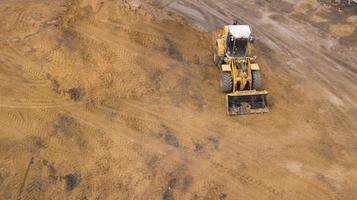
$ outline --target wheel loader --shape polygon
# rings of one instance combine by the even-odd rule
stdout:
[[[227,94],[226,99],[227,109],[228,115],[237,115],[270,112],[267,103],[267,98],[268,92],[262,89],[262,83],[261,79],[260,68],[256,61],[256,56],[251,56],[251,51],[254,39],[251,35],[251,30],[249,25],[227,25],[220,32],[216,41],[214,53],[214,63],[221,69],[220,80],[220,88],[222,92]]]

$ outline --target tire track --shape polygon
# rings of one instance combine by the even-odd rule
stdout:
[[[237,174],[236,172],[234,175],[235,179],[230,179],[226,181],[234,185],[235,180],[239,180],[243,185],[247,183],[254,186],[258,190],[262,190],[267,192],[276,197],[280,197],[278,198],[283,199],[285,198],[279,198],[284,196],[284,192],[276,186],[266,184],[261,180],[242,172]],[[151,121],[143,120],[135,116],[131,116],[126,114],[120,114],[119,111],[103,106],[99,106],[99,108],[110,112],[114,112],[118,114],[119,118],[130,121],[129,123],[133,122],[135,123],[139,123],[139,129],[128,127],[134,131],[141,131],[148,128],[157,128],[161,124]],[[152,152],[158,153],[163,156],[166,154],[165,151],[158,151],[158,148],[153,149],[151,145],[149,145],[140,142],[142,140],[137,140],[133,134],[124,136],[127,140],[134,143],[140,143],[140,145],[146,148]],[[211,172],[213,176],[222,176],[222,172],[224,176],[231,176],[232,174],[231,172],[226,170],[225,168],[222,168],[216,172]],[[86,120],[82,122],[90,126],[98,128],[103,129],[102,125],[98,125],[99,122],[94,123]],[[194,150],[185,149],[185,154],[189,157],[194,157],[195,153]],[[167,158],[179,164],[181,162],[178,158]],[[191,172],[194,173],[200,174],[199,169],[191,169]],[[206,166],[215,166],[217,163],[206,163]],[[108,129],[106,129],[105,132],[112,132]],[[247,153],[252,150],[247,149]],[[121,138],[125,135],[120,135]],[[167,123],[171,126],[173,124]],[[196,129],[200,132],[202,130]],[[113,126],[113,130],[115,130]],[[149,143],[152,144],[152,142]]]

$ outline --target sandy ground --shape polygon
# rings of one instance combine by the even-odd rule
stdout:
[[[357,17],[356,6],[340,10],[314,0],[281,0],[273,1],[213,0],[197,1],[181,0],[123,1],[67,0],[49,1],[35,0],[2,0],[0,7],[0,199],[196,199],[357,199]],[[252,25],[257,41],[256,50],[263,73],[265,87],[270,93],[271,112],[267,114],[230,117],[225,112],[224,95],[218,91],[218,69],[212,65],[212,46],[216,30],[234,17],[238,17],[240,22]]]

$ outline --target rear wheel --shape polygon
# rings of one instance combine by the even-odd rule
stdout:
[[[217,51],[218,53],[218,47],[216,46],[214,50],[214,62],[216,66],[220,67],[223,63],[224,62],[223,59],[224,61],[223,57],[219,56],[218,55]]]
[[[254,71],[256,70],[252,71],[253,84],[253,88],[256,90],[261,90],[262,88],[262,84],[260,71]]]
[[[232,92],[233,88],[233,80],[231,74],[227,72],[222,72],[220,76],[220,90],[225,93],[228,93]]]

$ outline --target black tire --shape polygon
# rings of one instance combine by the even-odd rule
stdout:
[[[218,49],[217,45],[214,50],[214,63],[217,67],[221,67],[221,65],[222,65],[224,61],[223,57],[217,55]]]
[[[222,67],[220,66],[224,63],[224,59],[221,57],[216,55],[216,54],[214,55],[215,59],[214,57],[214,62],[217,67]]]
[[[260,71],[254,71],[256,70],[252,71],[253,87],[256,90],[261,90],[262,88],[262,83]]]
[[[225,93],[229,93],[232,92],[233,88],[233,80],[231,74],[227,72],[222,72],[220,75],[220,90]]]

